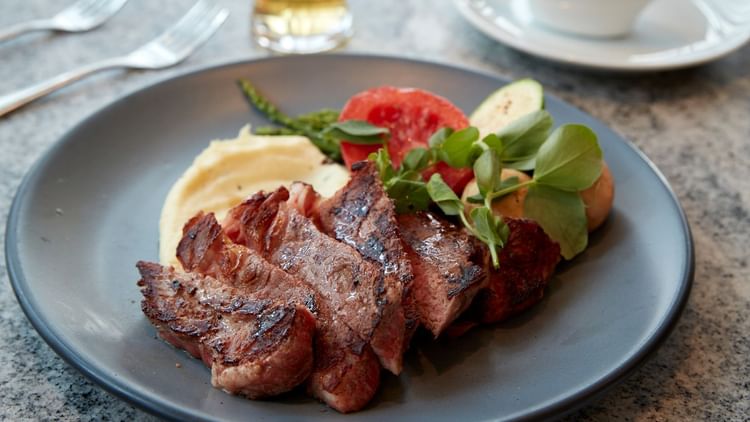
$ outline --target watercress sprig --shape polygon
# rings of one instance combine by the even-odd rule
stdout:
[[[386,189],[401,213],[427,208],[431,200],[447,215],[457,216],[471,233],[488,245],[494,265],[498,267],[497,250],[503,246],[507,238],[508,229],[502,218],[492,213],[492,202],[523,188],[529,189],[524,204],[524,214],[538,223],[552,239],[560,244],[562,255],[568,260],[586,248],[588,238],[584,205],[578,193],[592,185],[601,173],[602,154],[595,133],[585,126],[573,124],[563,125],[551,133],[552,119],[547,111],[541,110],[529,114],[512,123],[496,134],[491,134],[479,139],[479,131],[472,127],[456,131],[446,128],[436,131],[430,139],[428,149],[421,148],[413,150],[398,170],[392,167],[385,148],[370,157],[378,163]],[[422,171],[440,160],[453,167],[473,169],[479,193],[468,198],[468,202],[479,204],[467,216],[463,203],[436,173],[425,183],[421,176]],[[503,167],[534,171],[531,180],[522,182],[516,177],[503,180],[501,175]]]

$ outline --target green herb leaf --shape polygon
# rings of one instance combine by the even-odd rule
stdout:
[[[523,171],[527,171],[534,170],[536,163],[536,155],[535,155],[524,158],[519,158],[514,161],[503,162],[504,167],[518,170]]]
[[[451,127],[445,127],[440,129],[433,133],[429,139],[428,144],[430,148],[437,148],[441,146],[446,140],[454,131]]]
[[[430,197],[424,182],[420,180],[411,180],[397,176],[386,183],[386,190],[389,196],[393,199],[395,211],[400,214],[426,210],[430,204]]]
[[[466,198],[466,200],[470,203],[480,204],[484,203],[484,196],[479,193],[478,194],[472,195]]]
[[[544,184],[568,191],[579,191],[587,188],[592,185],[601,174],[602,152],[597,141],[595,133],[585,125],[569,124],[560,127],[554,131],[550,137],[539,149],[536,160],[534,179],[537,183]]]
[[[461,201],[453,191],[444,181],[439,173],[435,173],[431,177],[426,187],[430,198],[437,204],[446,215],[458,215],[463,212],[463,204]]]
[[[493,200],[497,200],[503,197],[508,194],[512,193],[514,190],[508,189],[521,183],[517,176],[513,176],[506,179],[502,180],[494,192],[500,192],[506,190],[510,191],[506,193],[495,197],[494,196]]]
[[[584,204],[577,192],[564,191],[556,188],[539,184],[532,184],[529,188],[524,203],[524,214],[537,222],[552,239],[559,243],[562,255],[567,259],[571,259],[586,248],[588,239],[587,224]]]
[[[440,145],[438,151],[438,158],[452,167],[457,168],[469,167],[480,151],[473,147],[474,142],[479,138],[479,130],[472,126],[456,131],[449,135]]]
[[[359,120],[348,120],[341,122],[337,122],[330,124],[327,128],[322,131],[322,134],[337,139],[345,141],[349,143],[366,145],[383,144],[385,140],[384,135],[387,135],[389,132],[387,128],[377,127],[365,121]]]
[[[499,157],[495,150],[490,149],[484,151],[474,163],[473,168],[477,184],[481,195],[485,196],[489,193],[497,191],[501,183],[501,174],[502,168]]]
[[[374,162],[378,170],[381,180],[381,181],[385,182],[394,177],[394,170],[391,164],[390,158],[388,152],[386,148],[381,148],[376,152],[369,154],[368,159]]]
[[[501,218],[495,215],[492,211],[485,207],[476,207],[471,212],[471,218],[478,233],[482,235],[487,243],[491,243],[500,247],[504,245],[507,240],[508,232],[507,226]]]
[[[539,110],[530,113],[512,122],[497,133],[497,136],[502,140],[503,148],[500,159],[505,163],[523,162],[522,168],[527,170],[533,168],[533,160],[541,145],[547,140],[551,128],[553,124],[553,120],[550,114],[544,110]]]
[[[471,212],[471,218],[474,226],[469,228],[471,232],[487,245],[495,268],[499,268],[498,248],[502,248],[507,240],[509,230],[503,219],[497,216],[488,208],[483,206],[475,208]]]
[[[415,170],[420,171],[425,169],[430,165],[431,155],[429,151],[423,148],[418,148],[413,149],[409,151],[402,161],[401,167],[406,170]]]
[[[498,155],[501,155],[504,149],[503,142],[496,134],[488,134],[479,142],[483,143],[488,149],[492,149],[496,151]]]

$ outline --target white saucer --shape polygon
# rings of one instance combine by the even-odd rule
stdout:
[[[521,51],[551,60],[579,66],[622,71],[664,70],[700,64],[719,58],[737,49],[750,39],[750,0],[658,0],[649,5],[639,18],[632,33],[624,38],[610,39],[599,39],[574,36],[547,29],[534,23],[526,0],[455,0],[456,5],[461,14],[474,26],[490,37]]]

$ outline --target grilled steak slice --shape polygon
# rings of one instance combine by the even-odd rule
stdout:
[[[284,300],[304,305],[315,314],[319,308],[315,290],[297,278],[288,274],[262,257],[256,252],[244,246],[233,243],[225,234],[213,213],[205,214],[199,213],[186,223],[183,229],[183,237],[178,245],[177,257],[185,270],[214,278],[232,286],[240,286],[258,298],[272,300]]]
[[[285,204],[289,194],[284,188],[268,196],[256,195],[231,211],[228,216],[226,225],[238,241],[259,252],[270,261],[289,273],[298,277],[316,290],[321,304],[325,304],[319,313],[319,335],[316,341],[315,369],[309,380],[308,391],[334,408],[342,412],[356,411],[365,406],[375,394],[379,382],[380,364],[368,343],[380,321],[381,310],[382,280],[378,268],[361,259],[355,251],[319,232],[312,222]]]
[[[392,297],[385,284],[385,279],[378,265],[362,258],[356,250],[322,233],[312,221],[287,204],[288,192],[284,187],[270,194],[257,194],[231,210],[227,217],[226,226],[233,228],[227,232],[235,240],[257,250],[271,262],[312,285],[330,304],[337,317],[342,319],[367,343],[381,344],[379,337],[402,331],[403,319],[398,319],[399,311],[392,309],[400,306],[399,297]],[[380,360],[389,357],[380,355]]]
[[[377,358],[364,341],[347,326],[344,320],[335,317],[327,300],[321,298],[315,287],[269,263],[256,252],[244,246],[232,243],[224,233],[212,214],[205,215],[199,214],[185,225],[184,234],[178,248],[178,257],[185,268],[214,276],[227,284],[247,286],[252,289],[255,296],[269,300],[283,298],[294,303],[304,304],[316,317],[317,331],[315,342],[315,366],[308,382],[308,391],[325,402],[342,413],[361,409],[371,398],[378,388],[380,367]],[[263,276],[278,273],[284,276]]]
[[[485,270],[486,256],[473,238],[459,227],[428,212],[420,212],[413,214],[398,215],[398,223],[414,273],[414,279],[411,291],[421,323],[437,337],[447,327],[469,306],[479,290],[487,284]]]
[[[549,280],[560,258],[560,249],[558,244],[550,239],[538,224],[531,220],[506,218],[505,220],[509,228],[509,236],[506,244],[499,254],[499,268],[490,270],[488,288],[481,291],[477,296],[470,312],[472,318],[483,323],[495,323],[524,310],[541,300]]]
[[[321,228],[335,238],[353,247],[363,256],[382,265],[384,272],[389,275],[394,275],[397,281],[407,286],[413,278],[409,261],[405,256],[403,245],[398,229],[393,202],[387,196],[374,163],[366,161],[353,164],[351,180],[331,198],[321,201],[318,207],[318,218]]]
[[[408,323],[405,319],[403,301],[407,294],[413,277],[411,266],[405,251],[398,229],[394,207],[383,187],[374,163],[366,161],[353,164],[351,180],[332,197],[319,202],[316,214],[313,219],[324,233],[354,248],[365,258],[378,264],[384,277],[385,299],[393,302],[384,307],[394,315],[385,315],[384,319],[398,322],[388,326],[392,331],[374,335],[371,345],[379,356],[384,367],[395,374],[401,373],[402,365],[402,355],[417,324],[413,317]],[[305,209],[310,209],[310,194],[303,189],[293,189],[292,198]]]
[[[156,327],[164,340],[200,359],[211,368],[211,381],[214,386],[235,394],[256,398],[276,395],[290,390],[304,381],[309,375],[313,366],[313,340],[315,328],[315,318],[305,307],[291,303],[255,298],[241,287],[228,285],[211,277],[176,272],[173,268],[141,261],[137,265],[142,278],[138,283],[143,295],[142,310]]]

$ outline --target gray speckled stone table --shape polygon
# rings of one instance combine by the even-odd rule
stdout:
[[[530,76],[541,81],[550,92],[587,111],[636,143],[662,169],[682,202],[693,228],[697,262],[694,288],[685,313],[670,338],[648,363],[600,400],[571,417],[583,420],[748,420],[750,413],[750,270],[747,265],[750,242],[750,45],[717,62],[693,69],[636,76],[615,76],[559,67],[516,52],[485,38],[457,15],[450,1],[409,0],[351,1],[356,20],[356,36],[344,50],[415,57],[480,69],[512,78]],[[220,0],[233,12],[223,29],[190,59],[174,69],[157,72],[109,72],[79,83],[0,120],[0,220],[5,221],[14,192],[30,165],[60,136],[87,115],[125,93],[180,72],[210,64],[267,55],[252,45],[247,25],[251,0]],[[145,420],[153,418],[101,390],[61,360],[40,338],[23,315],[8,283],[4,258],[0,263],[0,419]],[[0,45],[0,93],[5,93],[83,63],[127,51],[152,37],[189,7],[193,0],[158,1],[131,0],[116,17],[96,31],[78,35],[32,34]],[[18,21],[52,14],[66,2],[47,0],[4,0],[0,8],[0,27]]]

